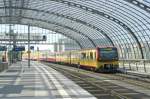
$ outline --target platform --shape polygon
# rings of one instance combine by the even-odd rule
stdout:
[[[58,72],[53,69],[42,64],[37,62],[31,62],[31,66],[32,67],[28,68],[27,63],[25,60],[24,62],[20,62],[12,65],[8,70],[1,73],[0,74],[0,99],[97,99],[72,81],[67,78]]]

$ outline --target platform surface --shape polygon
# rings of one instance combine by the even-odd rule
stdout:
[[[22,62],[19,62],[15,64],[12,65],[7,71],[0,73],[0,99],[97,99],[72,81],[67,78],[58,72],[53,69],[42,64],[37,62],[31,62],[31,66],[29,69],[26,61]]]

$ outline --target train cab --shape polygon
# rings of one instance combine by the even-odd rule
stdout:
[[[118,52],[116,47],[97,47],[97,54],[98,68],[100,71],[104,71],[106,72],[109,71],[107,72],[116,71],[117,70],[119,66],[118,65]]]

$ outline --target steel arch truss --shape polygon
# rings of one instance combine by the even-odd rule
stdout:
[[[48,28],[47,24],[57,26],[58,29],[60,29],[59,33],[64,33],[70,37],[74,38],[82,47],[82,48],[95,47],[102,44],[106,45],[110,45],[119,47],[120,51],[121,58],[125,58],[132,59],[130,57],[126,57],[125,54],[128,53],[128,55],[132,54],[133,56],[132,58],[138,58],[136,59],[143,58],[141,59],[147,58],[145,53],[150,50],[149,44],[150,38],[150,19],[149,15],[150,9],[150,2],[145,1],[129,0],[121,0],[123,1],[115,0],[84,0],[86,1],[80,0],[41,0],[19,0],[21,1],[15,0],[14,1],[8,0],[2,0],[0,3],[1,18],[0,23],[8,23],[29,24],[36,25],[37,20],[39,25],[44,28]],[[26,23],[22,22],[26,19],[36,21],[34,24],[30,22]],[[131,53],[125,52],[131,50]],[[2,17],[6,15],[6,18]],[[82,44],[81,43],[80,40],[83,41]],[[88,44],[84,43],[89,42]],[[49,28],[52,29],[54,28]]]
[[[130,3],[131,3],[144,10],[148,12],[149,14],[150,12],[150,7],[147,5],[143,3],[136,0],[123,0]],[[143,0],[143,2],[144,2],[144,1]]]
[[[4,6],[6,7],[0,7],[0,9],[17,9],[26,10],[30,10],[42,13],[56,15],[56,16],[65,18],[79,23],[85,25],[98,31],[108,39],[108,42],[109,40],[114,47],[114,43],[113,42],[107,34],[107,33],[104,32],[104,31],[97,27],[91,24],[76,18],[74,18],[70,16],[64,15],[59,13],[47,11],[42,10],[38,9],[25,8],[21,7],[23,8],[19,7],[10,7]],[[95,48],[96,46],[96,45],[92,40],[92,39],[85,34],[82,35],[84,35],[89,39],[90,39],[94,46]]]
[[[83,5],[77,4],[76,3],[63,0],[50,0],[52,1],[61,2],[59,3],[68,4],[66,5],[76,7],[81,9],[92,13],[93,14],[97,14],[110,20],[116,23],[117,23],[130,33],[136,41],[139,47],[141,54],[142,59],[144,59],[144,56],[142,48],[140,43],[138,39],[132,30],[125,24],[119,20],[103,12],[101,12],[97,10]]]

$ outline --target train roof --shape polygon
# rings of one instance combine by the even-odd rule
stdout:
[[[98,48],[110,48],[114,47],[117,48],[114,46],[98,46],[95,48],[89,48],[76,50],[65,51],[59,52],[54,52],[57,53],[62,53],[67,52],[65,53],[70,52],[83,51],[90,50],[94,50]]]

